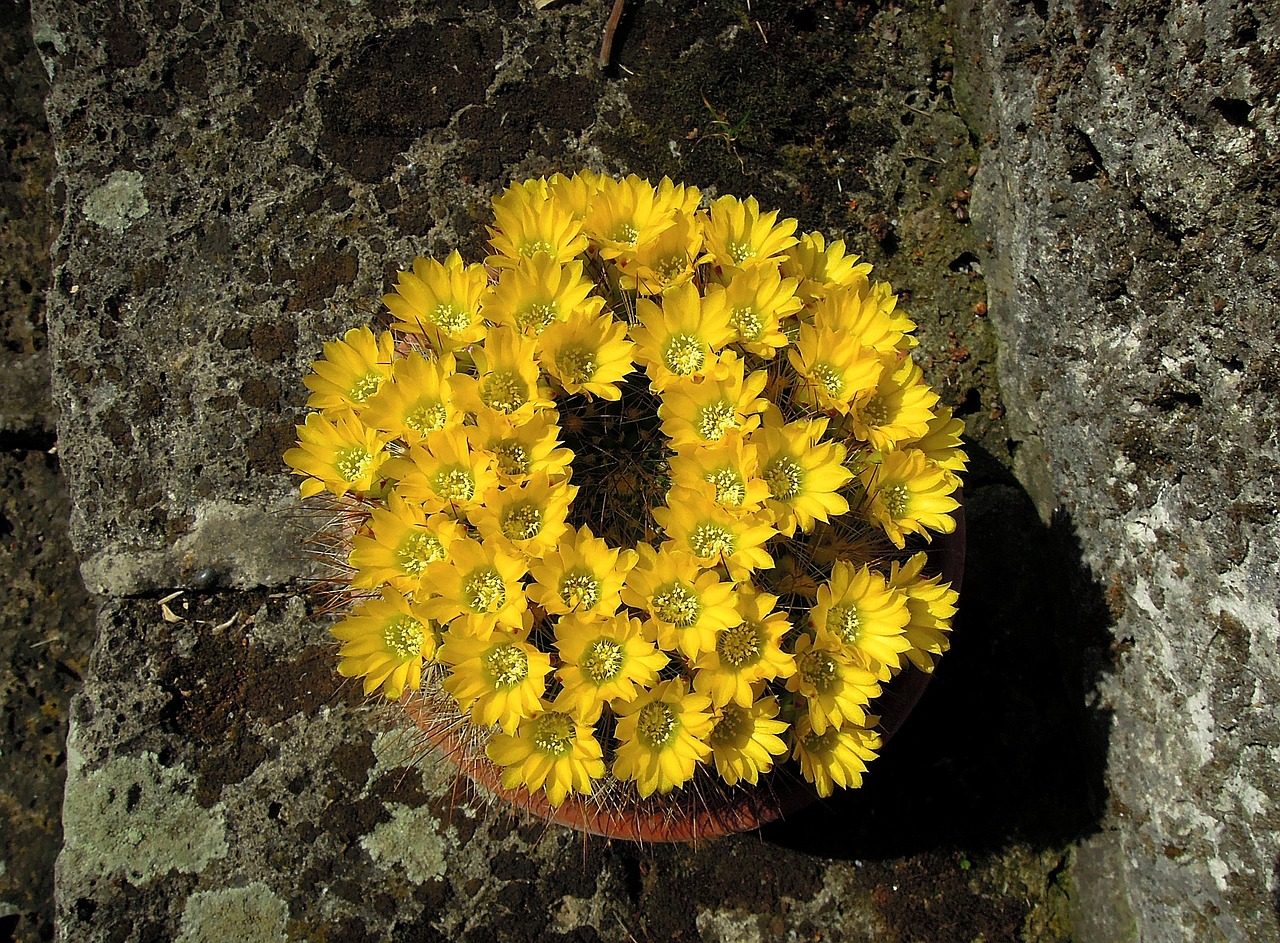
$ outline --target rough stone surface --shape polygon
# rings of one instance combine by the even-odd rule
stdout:
[[[66,531],[70,505],[60,473],[50,390],[44,307],[56,199],[51,185],[54,163],[41,103],[48,81],[30,36],[29,21],[24,8],[0,4],[0,588],[0,814],[0,939],[26,943],[53,938],[53,865],[61,844],[60,805],[66,766],[65,742],[69,701],[87,668],[93,619]]]
[[[1081,940],[1280,940],[1280,663],[1277,659],[1280,535],[1276,515],[1280,470],[1276,400],[1280,345],[1280,140],[1280,22],[1273,4],[1124,2],[1110,5],[1087,3],[975,4],[961,15],[968,110],[985,133],[983,167],[975,186],[974,214],[991,240],[983,256],[1000,348],[1000,376],[1021,474],[1041,508],[1069,514],[1087,564],[1112,607],[1111,670],[1089,695],[1110,718],[1104,832],[1078,848],[1076,874]]]
[[[1274,300],[1274,25],[1222,8],[992,4],[958,11],[954,30],[933,5],[654,2],[628,7],[613,71],[594,65],[608,2],[588,0],[538,12],[523,4],[233,0],[215,6],[36,0],[33,32],[52,83],[46,105],[64,190],[62,234],[55,245],[49,319],[60,449],[73,496],[72,535],[101,606],[97,642],[73,716],[57,911],[62,940],[213,939],[247,925],[263,940],[625,940],[827,938],[855,941],[1269,939],[1275,936],[1275,687],[1274,484]],[[696,848],[612,846],[510,816],[457,786],[447,767],[336,679],[323,621],[308,613],[291,484],[280,462],[306,397],[300,378],[326,338],[378,316],[377,298],[414,254],[480,253],[488,201],[508,179],[581,166],[677,177],[712,191],[748,194],[846,240],[896,286],[921,328],[920,362],[969,425],[975,464],[967,485],[971,559],[957,641],[928,696],[861,790],[763,832]]]

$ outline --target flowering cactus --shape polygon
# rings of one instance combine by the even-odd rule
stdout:
[[[927,570],[921,543],[954,529],[962,428],[910,359],[913,324],[845,246],[729,195],[705,203],[693,187],[582,173],[516,183],[496,199],[485,263],[417,259],[384,301],[392,316],[388,331],[360,327],[329,343],[306,380],[311,410],[285,460],[302,479],[302,497],[334,503],[346,616],[334,626],[340,675],[362,679],[365,694],[445,713],[469,725],[508,790],[543,791],[552,807],[572,796],[669,794],[703,776],[749,786],[790,758],[821,795],[857,785],[879,746],[874,709],[884,685],[909,664],[929,672],[947,644],[957,593]]]

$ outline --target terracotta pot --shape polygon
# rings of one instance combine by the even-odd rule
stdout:
[[[819,799],[813,786],[802,780],[791,762],[764,776],[757,787],[727,787],[712,776],[666,795],[619,804],[606,798],[569,796],[558,808],[551,806],[541,789],[532,795],[525,789],[509,790],[502,787],[500,770],[487,759],[451,709],[452,702],[442,694],[441,710],[435,712],[430,701],[417,700],[407,709],[412,719],[425,733],[429,742],[457,767],[461,774],[506,802],[543,820],[612,839],[646,842],[694,841],[752,830],[775,821]],[[880,716],[879,732],[886,744],[900,728],[922,696],[933,676],[908,665],[889,683],[870,709]],[[959,592],[965,566],[965,521],[962,488],[953,495],[961,504],[953,514],[957,526],[952,534],[937,537],[929,547],[930,571],[938,573]],[[874,763],[867,774],[876,775]]]

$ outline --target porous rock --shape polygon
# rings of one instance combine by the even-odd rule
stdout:
[[[627,22],[616,75],[594,63],[608,3],[566,4],[541,12],[510,2],[459,4],[232,1],[214,6],[36,0],[34,34],[53,82],[47,104],[66,196],[50,297],[50,334],[61,448],[74,499],[73,534],[94,589],[104,596],[95,653],[74,716],[68,818],[76,827],[57,876],[63,940],[197,938],[257,914],[266,938],[319,939],[601,939],[813,935],[852,940],[1067,939],[1072,840],[1097,831],[1095,758],[1073,746],[1074,710],[1053,683],[1063,666],[1049,635],[1025,627],[1072,623],[1072,542],[1041,526],[1013,474],[978,239],[968,219],[977,143],[955,110],[956,42],[933,7],[777,3],[641,4]],[[296,488],[280,463],[306,401],[300,378],[327,338],[378,316],[377,298],[415,254],[482,253],[488,201],[508,179],[581,166],[677,177],[713,192],[748,194],[846,240],[900,290],[920,329],[919,361],[971,429],[971,586],[956,652],[866,788],[767,832],[693,849],[607,846],[496,811],[455,785],[449,771],[336,679],[325,627],[297,603],[306,570],[284,525]],[[1092,560],[1108,505],[1092,492],[1068,490],[1063,447],[1017,461],[1038,500],[1069,493]],[[1004,156],[1024,144],[995,107],[985,181],[1024,179],[1018,199],[986,204],[1030,222],[1051,195]],[[1043,320],[1020,327],[1008,304],[999,313],[1005,374],[1019,401],[1033,402],[1022,364],[1048,332]],[[989,266],[1010,296],[1025,238],[1009,244],[995,226]],[[149,853],[131,864],[85,821],[93,806]],[[167,795],[202,842],[180,847],[152,795]],[[1019,440],[1069,441],[1028,405]],[[1151,848],[1114,816],[1106,832],[1132,861]],[[1201,847],[1186,846],[1183,884],[1160,878],[1170,896],[1199,876]],[[1162,395],[1176,418],[1191,395],[1175,384]],[[1083,144],[1070,165],[1093,186]],[[1114,792],[1138,796],[1153,783],[1135,778]],[[1132,714],[1165,710],[1149,690]],[[120,785],[122,799],[92,798],[99,784]],[[406,847],[404,830],[423,832],[422,845]],[[974,13],[960,31],[988,28]]]
[[[1102,826],[1076,852],[1075,900],[1078,940],[1280,940],[1280,663],[1277,659],[1280,535],[1276,514],[1280,476],[1276,399],[1280,328],[1279,22],[1267,5],[1215,1],[1206,3],[972,3],[958,12],[965,110],[986,136],[972,210],[990,241],[983,255],[991,316],[1000,338],[999,374],[1021,477],[1044,513],[1069,515],[1087,567],[1106,593],[1113,625],[1094,658],[1110,663],[1089,695],[1107,715],[1107,810]]]

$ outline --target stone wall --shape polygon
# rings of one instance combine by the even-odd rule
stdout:
[[[609,4],[601,0],[559,5],[227,1],[215,4],[35,1],[33,34],[51,79],[47,108],[65,200],[50,289],[50,345],[62,451],[86,582],[101,598],[96,647],[72,719],[57,908],[63,940],[223,939],[760,939],[821,936],[852,941],[1270,939],[1275,935],[1275,524],[1275,302],[1274,23],[1197,10],[985,5],[946,12],[928,4],[642,3],[624,20],[614,69],[594,64]],[[692,849],[607,846],[503,814],[471,795],[335,678],[323,620],[312,618],[294,489],[280,461],[306,396],[299,379],[328,337],[378,315],[377,297],[415,254],[481,250],[488,200],[511,178],[582,166],[677,179],[758,199],[847,240],[905,295],[929,378],[967,421],[975,465],[967,483],[971,559],[957,643],[926,699],[862,791],[767,832]]]
[[[1014,467],[1044,514],[1069,514],[1092,577],[1103,587],[1115,624],[1093,660],[1110,664],[1088,697],[1110,714],[1104,829],[1077,849],[1074,902],[1079,940],[1275,940],[1280,902],[1280,669],[1277,660],[1280,532],[1275,515],[1280,474],[1276,398],[1280,375],[1280,129],[1280,35],[1274,6],[1239,3],[997,3],[969,4],[958,13],[964,111],[983,134],[983,166],[975,184],[973,215],[990,241],[983,255],[991,316],[1000,339],[1000,380],[1016,450]]]

